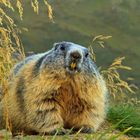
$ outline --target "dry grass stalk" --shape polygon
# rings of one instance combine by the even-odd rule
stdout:
[[[125,97],[127,93],[135,93],[135,92],[134,88],[135,89],[138,87],[130,85],[124,80],[123,80],[119,72],[119,70],[131,70],[131,68],[122,64],[122,61],[126,58],[124,57],[119,57],[115,59],[112,63],[107,69],[101,70],[101,73],[105,79],[109,90],[109,93],[115,98],[118,92],[121,97]],[[90,53],[93,60],[96,61],[96,55],[93,48],[95,47],[92,47],[96,44],[98,46],[104,48],[105,46],[104,47],[105,40],[109,39],[110,38],[112,37],[110,36],[106,36],[101,35],[94,37],[90,46],[89,47]]]
[[[116,58],[113,62],[106,70],[102,70],[101,72],[104,77],[105,77],[107,84],[107,85],[109,89],[109,94],[110,92],[112,96],[113,94],[114,99],[119,92],[119,96],[121,97],[127,94],[128,93],[135,93],[135,92],[131,86],[132,85],[127,84],[129,83],[125,81],[121,78],[120,72],[119,74],[119,70],[131,70],[131,68],[127,66],[124,66],[122,63],[122,61],[126,58],[124,57],[120,57]]]
[[[99,35],[97,36],[95,36],[92,41],[90,45],[89,46],[90,54],[93,60],[96,62],[96,55],[93,48],[93,45],[96,45],[103,48],[106,47],[104,45],[104,41],[112,37],[113,36],[109,36]]]
[[[1,0],[0,3],[0,5],[3,7],[0,7],[0,88],[2,87],[2,96],[8,95],[8,89],[7,91],[8,83],[8,77],[13,66],[17,61],[17,60],[13,58],[13,54],[16,53],[18,53],[21,57],[22,60],[25,56],[23,46],[20,39],[19,35],[21,32],[20,30],[14,22],[14,20],[5,12],[7,7],[9,9],[13,12],[17,6],[19,14],[19,15],[22,21],[23,15],[23,5],[22,0],[16,0],[16,5],[13,4],[11,0]],[[6,128],[11,131],[12,129],[11,121],[10,120],[7,109],[5,109],[4,114],[4,118],[6,122]],[[36,13],[38,13],[39,9],[39,4],[38,0],[32,0],[31,3],[31,5]],[[52,21],[52,9],[51,7],[46,0],[44,0],[44,1],[48,8],[48,16]],[[4,105],[6,106],[6,101],[4,101]],[[2,98],[1,95],[0,97]]]

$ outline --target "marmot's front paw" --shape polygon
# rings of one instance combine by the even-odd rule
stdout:
[[[93,133],[95,132],[93,127],[87,126],[82,126],[81,128],[77,128],[73,130],[78,131],[80,130],[81,133],[90,133],[88,134]]]
[[[57,129],[50,132],[45,133],[48,135],[56,135],[54,134],[59,135],[64,135],[69,132],[67,131],[69,130],[67,130],[63,128],[61,129]]]
[[[95,132],[94,129],[94,128],[86,126],[84,126],[81,131],[81,133],[90,133],[88,134],[93,133]]]

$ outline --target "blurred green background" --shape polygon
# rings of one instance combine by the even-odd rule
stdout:
[[[100,35],[101,34],[106,35],[110,35],[113,37],[105,43],[106,49],[95,47],[95,51],[97,55],[97,65],[104,67],[108,66],[112,62],[114,58],[124,56],[126,57],[124,64],[132,67],[132,71],[126,72],[122,72],[124,77],[131,77],[135,78],[134,83],[140,88],[140,0],[50,0],[49,2],[53,8],[54,18],[54,23],[50,22],[47,16],[47,10],[45,5],[40,3],[39,15],[35,14],[30,6],[30,1],[26,0],[24,3],[24,12],[23,21],[21,21],[19,17],[14,14],[13,15],[17,24],[22,28],[28,28],[28,32],[23,30],[22,38],[25,49],[25,51],[29,51],[40,52],[46,51],[52,47],[53,42],[65,41],[69,41],[77,43],[87,47],[89,46],[94,36]]]

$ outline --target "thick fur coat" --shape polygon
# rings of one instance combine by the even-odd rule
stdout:
[[[15,66],[10,76],[9,81],[8,93],[4,96],[2,100],[3,110],[7,110],[10,121],[12,125],[12,131],[14,135],[19,132],[23,132],[28,134],[39,133],[54,134],[58,128],[62,131],[59,132],[64,132],[65,129],[72,129],[77,130],[81,129],[82,132],[95,132],[99,127],[103,121],[105,117],[106,113],[106,97],[107,91],[105,83],[102,77],[99,73],[94,63],[91,59],[86,48],[76,44],[69,42],[62,42],[54,44],[53,48],[48,52],[30,56]]]

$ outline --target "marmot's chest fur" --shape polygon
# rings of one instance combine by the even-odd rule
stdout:
[[[86,110],[89,108],[88,104],[84,99],[80,98],[79,94],[78,89],[74,88],[70,82],[63,84],[63,86],[58,89],[58,94],[55,98],[59,105],[60,105],[62,117],[64,120],[66,127],[70,127],[69,124],[69,122],[72,122],[75,118],[76,117],[80,114],[81,114]]]

